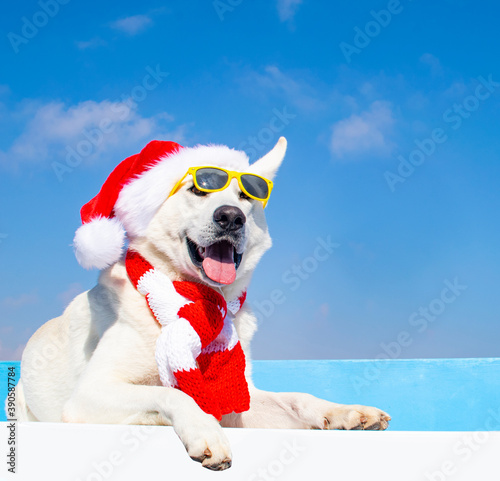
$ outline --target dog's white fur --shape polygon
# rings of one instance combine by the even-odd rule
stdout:
[[[124,265],[121,261],[102,272],[95,288],[76,297],[61,316],[46,323],[30,339],[22,357],[22,378],[17,387],[18,417],[22,421],[147,424],[172,425],[192,458],[212,469],[226,469],[231,463],[230,447],[221,426],[270,428],[369,429],[386,429],[390,417],[376,408],[354,405],[340,405],[300,393],[273,393],[259,390],[251,383],[250,342],[256,330],[256,319],[246,303],[234,321],[246,358],[251,398],[250,410],[241,414],[225,415],[220,425],[214,417],[203,412],[191,397],[181,391],[161,385],[155,360],[155,344],[161,330],[143,298],[129,281]],[[220,288],[226,299],[232,299],[248,286],[253,271],[262,255],[272,245],[261,203],[242,198],[236,180],[226,190],[199,198],[188,190],[191,180],[189,175],[180,191],[166,200],[147,226],[146,235],[131,240],[131,246],[153,265],[171,278],[201,281],[213,285],[190,260],[185,243],[186,235],[202,245],[210,236],[213,212],[220,205],[238,206],[246,215],[245,238],[239,249],[245,251],[234,284]],[[286,148],[286,140],[281,138],[275,148],[259,161],[249,167],[250,171],[272,179],[281,164]]]

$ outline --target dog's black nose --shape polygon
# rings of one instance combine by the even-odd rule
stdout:
[[[225,205],[216,209],[213,216],[214,222],[223,229],[227,231],[236,231],[242,228],[246,222],[246,218],[243,212],[239,208],[232,206]]]

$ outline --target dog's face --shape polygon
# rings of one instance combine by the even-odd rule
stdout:
[[[214,287],[237,284],[242,290],[248,283],[252,273],[263,254],[271,245],[263,205],[261,201],[251,199],[242,192],[235,178],[227,188],[219,192],[207,193],[199,191],[194,185],[192,175],[187,175],[177,192],[166,200],[149,225],[147,236],[156,249],[166,256],[179,274],[186,278],[203,282]],[[272,151],[251,166],[239,165],[240,169],[235,169],[234,164],[231,169],[260,175],[271,180],[274,176],[284,156],[287,143],[283,137]],[[214,158],[210,165],[228,168],[227,161],[219,162]],[[199,165],[198,160],[193,157],[192,162]],[[194,165],[185,165],[186,169]]]

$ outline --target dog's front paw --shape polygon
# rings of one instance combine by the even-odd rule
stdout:
[[[388,427],[391,417],[386,413],[377,408],[359,405],[338,405],[326,411],[323,421],[323,429],[330,429],[355,430],[384,430]]]
[[[231,451],[229,443],[221,427],[215,418],[211,415],[201,412],[200,411],[199,415],[176,420],[174,423],[174,429],[183,443],[189,455],[192,459],[201,463],[203,467],[213,470],[219,471],[227,469],[231,466]]]

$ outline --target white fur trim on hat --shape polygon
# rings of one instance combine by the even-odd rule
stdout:
[[[244,171],[248,169],[249,165],[248,157],[245,152],[232,149],[226,146],[217,145],[201,146],[184,148],[173,154],[167,155],[157,163],[134,179],[123,187],[114,208],[115,215],[122,221],[129,237],[145,235],[148,226],[154,215],[164,202],[177,181],[184,175],[189,167],[202,166],[218,166],[229,170]]]
[[[100,270],[108,267],[118,261],[121,257],[125,239],[125,232],[123,226],[120,221],[115,218],[96,217],[90,222],[84,224],[77,229],[73,242],[76,258],[81,266],[87,269],[96,268]]]

